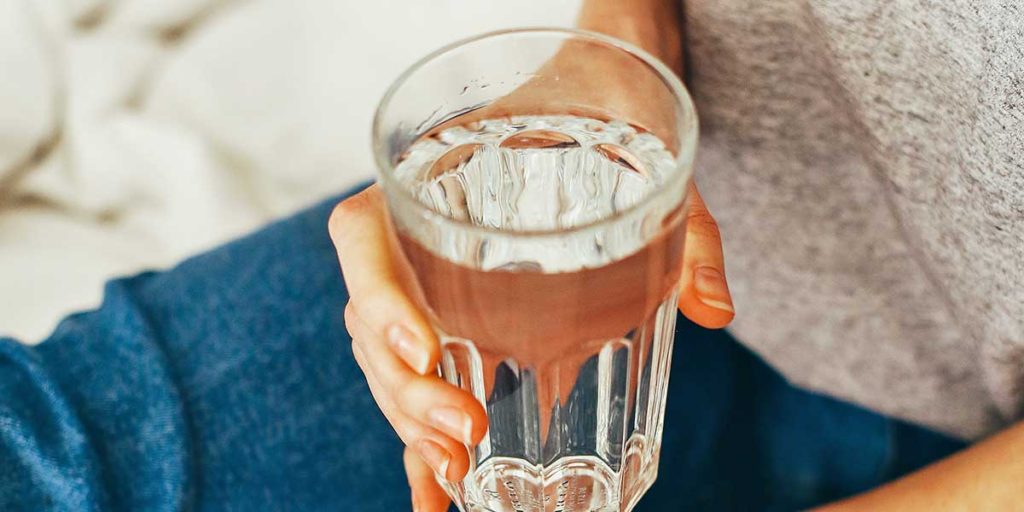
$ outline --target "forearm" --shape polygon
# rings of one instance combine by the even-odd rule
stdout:
[[[632,0],[627,2],[620,0],[585,0],[578,19],[578,27],[607,34],[634,44],[653,54],[678,73],[682,70],[681,4],[680,0]]]
[[[911,512],[928,511],[1017,510],[1024,501],[1024,423],[1021,423],[979,444],[887,485],[855,497],[821,508],[817,512],[852,512],[886,510],[895,510]]]

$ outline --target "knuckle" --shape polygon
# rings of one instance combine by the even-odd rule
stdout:
[[[336,205],[333,209],[328,220],[328,231],[332,239],[337,239],[344,233],[345,227],[354,212],[352,207],[347,200]]]
[[[353,301],[349,300],[344,310],[344,319],[346,326],[351,330],[356,324],[358,320],[358,313],[355,305]]]
[[[347,229],[353,222],[353,220],[369,214],[374,211],[379,200],[377,193],[371,188],[352,196],[337,204],[332,211],[328,221],[328,229],[331,236],[335,239],[344,235]]]
[[[707,209],[699,208],[690,211],[687,216],[688,228],[706,237],[718,239],[720,236],[720,230],[717,222]]]
[[[366,372],[366,364],[365,357],[361,350],[357,341],[353,337],[352,344],[352,350],[354,359],[361,371],[365,374]]]
[[[413,451],[411,447],[407,445],[404,449],[403,454],[403,462],[407,473],[410,477],[413,475],[412,471],[415,470],[419,463],[417,460],[418,455]]]
[[[366,322],[357,304],[350,300],[344,311],[344,320],[345,326],[354,339],[361,336],[364,337],[373,334],[370,327]]]

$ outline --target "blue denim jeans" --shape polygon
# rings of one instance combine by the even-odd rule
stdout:
[[[391,512],[411,509],[401,461],[402,445],[379,412],[352,357],[341,314],[348,298],[325,227],[333,199],[237,241],[187,261],[173,269],[109,282],[101,308],[65,318],[46,342],[32,348],[0,339],[0,511],[300,511]],[[962,442],[793,386],[724,331],[707,331],[679,318],[659,479],[640,505],[640,511],[712,510],[797,510],[871,488],[961,448]]]

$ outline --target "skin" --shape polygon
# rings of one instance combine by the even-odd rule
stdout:
[[[446,512],[449,500],[434,479],[435,472],[451,480],[460,480],[468,471],[469,461],[465,445],[476,445],[486,433],[487,419],[483,406],[470,395],[440,380],[433,371],[441,354],[439,344],[407,283],[413,283],[408,266],[396,248],[382,195],[376,185],[337,205],[328,223],[351,298],[345,310],[345,322],[353,338],[353,352],[381,409],[407,447],[404,460],[413,497],[413,509],[418,512]],[[559,84],[530,82],[484,111],[472,114],[475,119],[534,113],[537,105],[559,105],[543,113],[575,113],[578,106],[596,103],[587,96],[600,93],[609,117],[625,118],[669,140],[673,127],[663,121],[664,114],[643,102],[651,95],[637,94],[637,88],[656,86],[621,80],[630,70],[616,68],[624,64],[596,55],[583,67],[577,51],[574,59],[555,56],[549,64],[559,76],[571,79]],[[726,281],[719,229],[692,184],[679,309],[694,322],[709,328],[722,328],[732,320],[734,313]],[[614,2],[589,2],[580,15],[579,26],[619,37],[652,52],[678,72],[682,63],[677,29],[654,31],[655,20],[678,19],[676,2],[644,1],[630,2],[628,10]]]
[[[819,512],[861,512],[884,510],[893,510],[913,512],[937,511],[950,512],[999,511],[1020,510],[1024,499],[1024,424],[1018,424],[980,443],[905,477],[863,494],[815,510]]]
[[[346,324],[353,338],[353,352],[377,403],[406,446],[404,460],[416,512],[446,512],[450,500],[434,480],[434,472],[452,481],[461,480],[470,465],[465,445],[476,445],[486,433],[487,421],[482,405],[467,393],[443,382],[434,371],[440,355],[439,345],[408,284],[414,282],[407,264],[396,248],[382,195],[376,185],[337,205],[328,224],[351,298],[345,312]],[[928,511],[943,510],[1012,510],[1024,500],[1024,427],[1017,426],[983,443],[884,487],[819,509],[830,512],[852,512],[874,510]],[[559,53],[546,65],[563,80],[528,82],[513,94],[472,115],[474,119],[536,113],[582,113],[578,106],[595,103],[588,95],[599,94],[608,109],[602,116],[625,118],[671,141],[672,127],[655,107],[644,103],[643,84],[621,78],[636,75],[601,56],[581,60],[578,51],[570,59]],[[689,319],[707,328],[723,328],[734,318],[734,311],[726,280],[719,229],[695,187],[691,185],[679,308]],[[678,73],[683,69],[678,0],[586,0],[581,11],[578,26],[620,38],[649,51]]]

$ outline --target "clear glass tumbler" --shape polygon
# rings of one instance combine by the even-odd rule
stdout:
[[[474,395],[488,411],[489,431],[481,443],[470,449],[471,470],[461,483],[441,482],[461,511],[580,512],[631,510],[656,478],[671,355],[686,218],[685,209],[697,134],[697,122],[692,103],[679,79],[664,64],[629,44],[597,34],[568,29],[522,29],[488,34],[449,45],[420,60],[398,78],[381,101],[373,126],[374,148],[397,245],[411,269],[413,291],[430,317],[443,346],[440,376]]]

